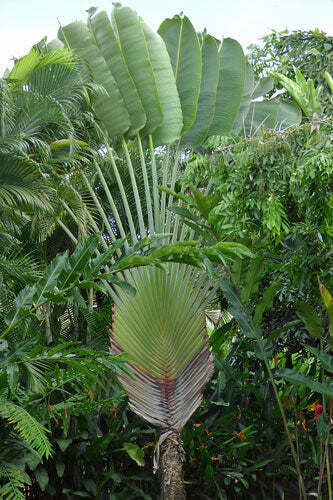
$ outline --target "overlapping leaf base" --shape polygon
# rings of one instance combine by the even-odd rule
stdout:
[[[111,352],[116,353],[124,352],[134,361],[129,365],[134,375],[121,374],[119,377],[129,397],[131,409],[136,413],[154,425],[163,428],[181,429],[201,402],[202,396],[201,392],[204,385],[213,374],[213,359],[208,349],[204,310],[207,300],[207,289],[196,282],[194,272],[188,266],[171,265],[167,270],[153,269],[137,270],[132,272],[133,283],[137,288],[137,293],[134,298],[121,291],[118,296],[111,333]]]

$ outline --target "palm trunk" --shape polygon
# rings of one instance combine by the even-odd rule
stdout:
[[[183,500],[186,498],[182,467],[185,460],[185,454],[180,436],[177,431],[173,431],[163,442],[161,445],[160,458],[161,484],[161,500]]]

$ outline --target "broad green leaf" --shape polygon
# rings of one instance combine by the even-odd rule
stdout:
[[[49,292],[56,286],[59,275],[66,265],[68,260],[68,253],[67,251],[62,254],[57,255],[49,265],[45,271],[42,279],[38,282],[34,299],[35,304],[39,305],[43,298],[45,292]]]
[[[307,345],[307,349],[312,353],[320,360],[322,365],[324,369],[332,374],[333,374],[333,356],[327,353],[321,351],[315,348],[308,346]]]
[[[124,244],[124,239],[117,239],[108,249],[101,254],[91,260],[88,265],[84,272],[84,279],[95,279],[98,275],[102,268],[110,264],[112,257],[117,250],[123,248]]]
[[[47,486],[49,482],[49,478],[47,470],[43,467],[38,467],[34,472],[34,474],[36,478],[41,490],[44,491],[45,491]]]
[[[234,134],[242,133],[244,129],[244,125],[247,114],[249,110],[250,105],[254,86],[254,73],[249,63],[247,63],[246,68],[246,77],[244,89],[242,98],[238,113],[236,117],[235,121],[233,125],[232,132]]]
[[[249,263],[248,271],[247,271],[245,283],[242,289],[241,294],[241,298],[243,302],[248,302],[249,298],[258,291],[259,284],[263,276],[263,267],[264,259],[263,255],[258,254],[253,260],[252,259]]]
[[[303,87],[283,74],[276,72],[272,72],[272,75],[281,83],[296,102],[300,107],[308,118],[312,120],[313,111],[314,111],[312,106]]]
[[[59,277],[58,287],[60,290],[65,288],[71,285],[75,280],[85,269],[88,265],[89,261],[99,244],[100,239],[100,235],[96,234],[91,236],[83,243],[78,245],[74,252],[71,256],[69,260],[69,264],[66,269],[62,271]]]
[[[295,320],[285,324],[285,325],[271,332],[268,337],[267,341],[270,342],[277,339],[281,333],[283,333],[287,331],[295,326],[299,325],[302,322],[299,320]]]
[[[58,445],[62,452],[66,451],[66,450],[71,443],[72,443],[72,439],[56,439],[56,441]]]
[[[267,465],[267,464],[272,462],[275,459],[268,459],[264,460],[252,465],[244,470],[247,474],[254,471],[255,470],[260,469]]]
[[[112,12],[112,20],[114,28],[122,54],[140,97],[146,116],[146,123],[142,133],[151,135],[162,122],[163,116],[160,100],[157,89],[156,81],[148,51],[147,42],[143,32],[141,22],[136,12],[127,7],[123,7],[116,5]]]
[[[251,99],[256,99],[256,98],[264,96],[274,88],[274,79],[270,77],[264,77],[264,78],[257,80],[252,90],[251,95]]]
[[[273,100],[269,101],[252,102],[245,121],[245,128],[246,134],[251,136],[255,133],[261,133],[261,129],[263,126],[265,130],[278,130],[299,124],[301,120],[301,112],[298,106],[292,103],[282,102]]]
[[[218,352],[220,349],[222,344],[225,340],[225,336],[227,332],[231,329],[231,322],[228,323],[223,325],[214,331],[211,335],[209,341],[209,343],[212,348],[214,352]]]
[[[318,436],[321,442],[325,444],[330,428],[327,419],[327,417],[322,413],[316,421],[316,424]]]
[[[330,73],[326,71],[325,70],[324,76],[327,83],[331,91],[331,92],[333,96],[333,79]]]
[[[204,37],[201,49],[202,61],[202,72],[201,85],[196,119],[189,131],[182,137],[182,143],[196,146],[200,144],[206,137],[211,124],[214,117],[216,96],[219,74],[219,69],[220,61],[217,44],[214,38],[209,35],[204,36]]]
[[[124,443],[123,447],[122,449],[126,451],[132,460],[133,459],[139,466],[143,466],[145,465],[143,448],[142,450],[138,445],[137,445],[130,443]]]
[[[306,328],[310,335],[316,338],[321,338],[324,332],[321,320],[314,308],[308,304],[300,301],[296,305],[296,309],[298,317],[302,320]]]
[[[318,279],[319,283],[319,286],[321,295],[327,311],[329,322],[329,330],[330,336],[333,336],[333,298],[332,296],[323,284]]]
[[[209,135],[227,135],[231,131],[239,110],[243,94],[246,80],[246,60],[242,48],[238,42],[230,38],[223,39],[222,47],[220,51],[220,71],[216,97],[215,110],[214,118],[209,130]]]
[[[65,468],[65,464],[61,462],[57,462],[56,465],[56,469],[58,477],[62,478],[61,477],[63,476]]]
[[[143,128],[146,122],[146,116],[143,108],[142,103],[124,58],[119,41],[116,37],[113,28],[106,12],[103,11],[98,13],[90,19],[90,25],[99,49],[104,58],[108,68],[115,80],[119,89],[130,117],[131,123],[129,131],[129,135],[134,135]]]
[[[198,100],[200,91],[202,66],[201,68],[201,52],[198,37],[194,28],[187,16],[183,18],[177,15],[172,18],[165,19],[157,31],[164,41],[170,58],[175,78],[181,104],[183,117],[183,125],[182,134],[188,132],[196,117],[197,113]]]
[[[275,376],[283,378],[295,385],[303,386],[307,387],[313,391],[317,393],[324,394],[328,396],[333,397],[333,384],[323,383],[313,380],[313,377],[307,376],[297,372],[290,369],[283,369],[275,372]]]
[[[249,338],[258,338],[258,333],[254,327],[252,326],[251,319],[246,312],[238,291],[236,287],[228,277],[224,277],[219,280],[220,285],[225,297],[229,303],[229,307],[228,311],[230,315],[234,317],[238,323],[241,330],[244,335]]]
[[[253,321],[256,326],[260,324],[264,313],[265,312],[273,307],[273,300],[278,289],[280,288],[281,284],[279,281],[272,283],[264,292],[262,299],[257,305],[255,311]]]
[[[159,35],[155,33],[146,23],[141,22],[142,28],[145,36],[151,62],[155,78],[163,116],[162,124],[154,131],[153,140],[155,145],[170,144],[179,139],[183,125],[183,119],[180,101],[172,68],[169,56],[164,42]]]
[[[129,129],[131,123],[129,115],[117,85],[101,53],[91,32],[85,23],[81,21],[77,21],[60,28],[58,35],[61,40],[67,45],[82,59],[87,62],[93,73],[95,82],[103,86],[109,95],[99,95],[94,100],[94,107],[97,115],[104,125],[110,137],[122,135]]]
[[[9,332],[16,324],[20,319],[22,314],[25,315],[30,308],[31,308],[36,291],[36,285],[32,286],[28,286],[23,289],[16,297],[14,301],[14,306],[12,310],[5,318],[5,321],[8,326],[6,330],[0,335],[5,337]]]

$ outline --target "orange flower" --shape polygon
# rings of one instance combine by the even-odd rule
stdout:
[[[237,420],[240,420],[242,416],[242,414],[240,411],[237,416]]]
[[[221,459],[221,457],[217,456],[219,457],[213,456],[211,458],[212,461],[220,461]]]
[[[189,460],[190,463],[197,460],[197,459],[193,457],[190,455]]]
[[[205,446],[203,444],[199,446],[200,451],[201,450],[205,448]]]
[[[153,442],[149,442],[143,446],[143,449],[145,449],[149,447],[154,446],[155,443]]]
[[[237,431],[233,431],[233,435],[234,433],[239,439],[243,441],[246,438],[245,433],[246,432],[242,431],[238,433]]]
[[[242,441],[245,440],[246,436],[245,437],[245,433],[246,432],[242,431],[239,433],[239,437]]]
[[[318,406],[319,400],[316,400],[316,401],[307,406],[307,409],[311,411],[315,411],[317,404]]]
[[[306,425],[306,421],[304,418],[302,422],[302,426],[305,432],[306,431],[307,431]]]
[[[246,397],[245,404],[246,402],[246,407],[248,407],[250,402],[250,401],[249,397]]]
[[[114,404],[110,409],[110,410],[113,414],[113,420],[115,421],[117,420],[117,416],[118,412],[117,408]]]
[[[195,422],[194,427],[199,427],[202,425],[200,423],[196,423]]]
[[[206,427],[205,431],[207,435],[208,436],[212,435],[212,432],[209,432],[209,429],[207,428]]]

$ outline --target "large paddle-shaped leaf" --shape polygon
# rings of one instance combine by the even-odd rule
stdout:
[[[159,35],[162,37],[165,43],[170,57],[182,108],[183,116],[183,124],[182,134],[185,134],[191,127],[197,115],[197,109],[201,80],[201,55],[199,41],[195,30],[187,16],[183,18],[177,15],[171,19],[169,18],[162,23],[158,30]]]
[[[131,298],[121,291],[115,301],[115,309],[111,332],[111,349],[113,353],[124,352],[132,359],[130,366],[135,377],[121,374],[119,377],[129,396],[131,409],[157,427],[181,429],[200,403],[202,387],[212,374],[213,365],[207,344],[204,309],[208,299],[208,294],[197,286],[192,272],[184,273],[182,268],[173,263],[169,269],[163,270],[148,268],[142,270],[132,271],[132,284],[138,289],[135,297]]]
[[[148,50],[147,43],[142,27],[141,22],[136,12],[127,7],[122,7],[116,6],[113,10],[112,15],[112,19],[115,31],[119,41],[120,47],[128,68],[138,92],[146,114],[147,119],[144,131],[147,134],[152,134],[156,128],[162,124],[163,115],[162,111],[154,73]]]
[[[117,85],[99,49],[91,32],[85,23],[78,21],[61,28],[58,33],[59,38],[86,62],[92,70],[95,81],[103,86],[107,92],[109,96],[98,96],[95,100],[94,105],[97,115],[104,124],[108,132],[111,137],[124,134],[129,129],[130,123],[130,118],[124,102],[120,93]]]
[[[220,53],[220,72],[215,105],[215,115],[209,130],[209,135],[228,135],[232,128],[239,110],[243,94],[246,78],[246,60],[242,48],[238,42],[230,38],[223,39],[223,41]]]
[[[172,68],[169,56],[164,43],[160,36],[155,33],[146,23],[141,22],[147,45],[151,62],[155,77],[159,95],[163,116],[162,124],[154,131],[153,138],[155,144],[171,144],[180,138],[183,125],[183,119],[180,101]]]
[[[255,80],[254,77],[254,73],[249,63],[247,63],[246,70],[246,78],[243,95],[238,113],[232,129],[232,133],[236,134],[243,130],[244,130],[244,123],[250,107],[252,96],[254,89]]]
[[[210,35],[206,35],[203,40],[201,51],[202,57],[202,75],[200,92],[196,120],[189,131],[182,139],[182,143],[197,145],[201,143],[206,137],[210,126],[214,117],[217,87],[219,78],[219,71],[220,61],[217,44],[214,38]]]
[[[120,92],[122,96],[131,120],[131,125],[129,131],[129,135],[134,135],[142,129],[146,122],[146,117],[140,97],[129,71],[118,39],[115,34],[108,16],[106,12],[102,11],[90,19],[90,26],[99,49],[104,58],[108,68],[117,83]]]
[[[270,101],[252,102],[250,105],[249,111],[246,118],[244,127],[245,129],[246,135],[252,135],[255,133],[260,133],[263,128],[266,130],[280,130],[300,123],[301,119],[301,110],[297,105],[291,102],[282,102],[275,100]]]

